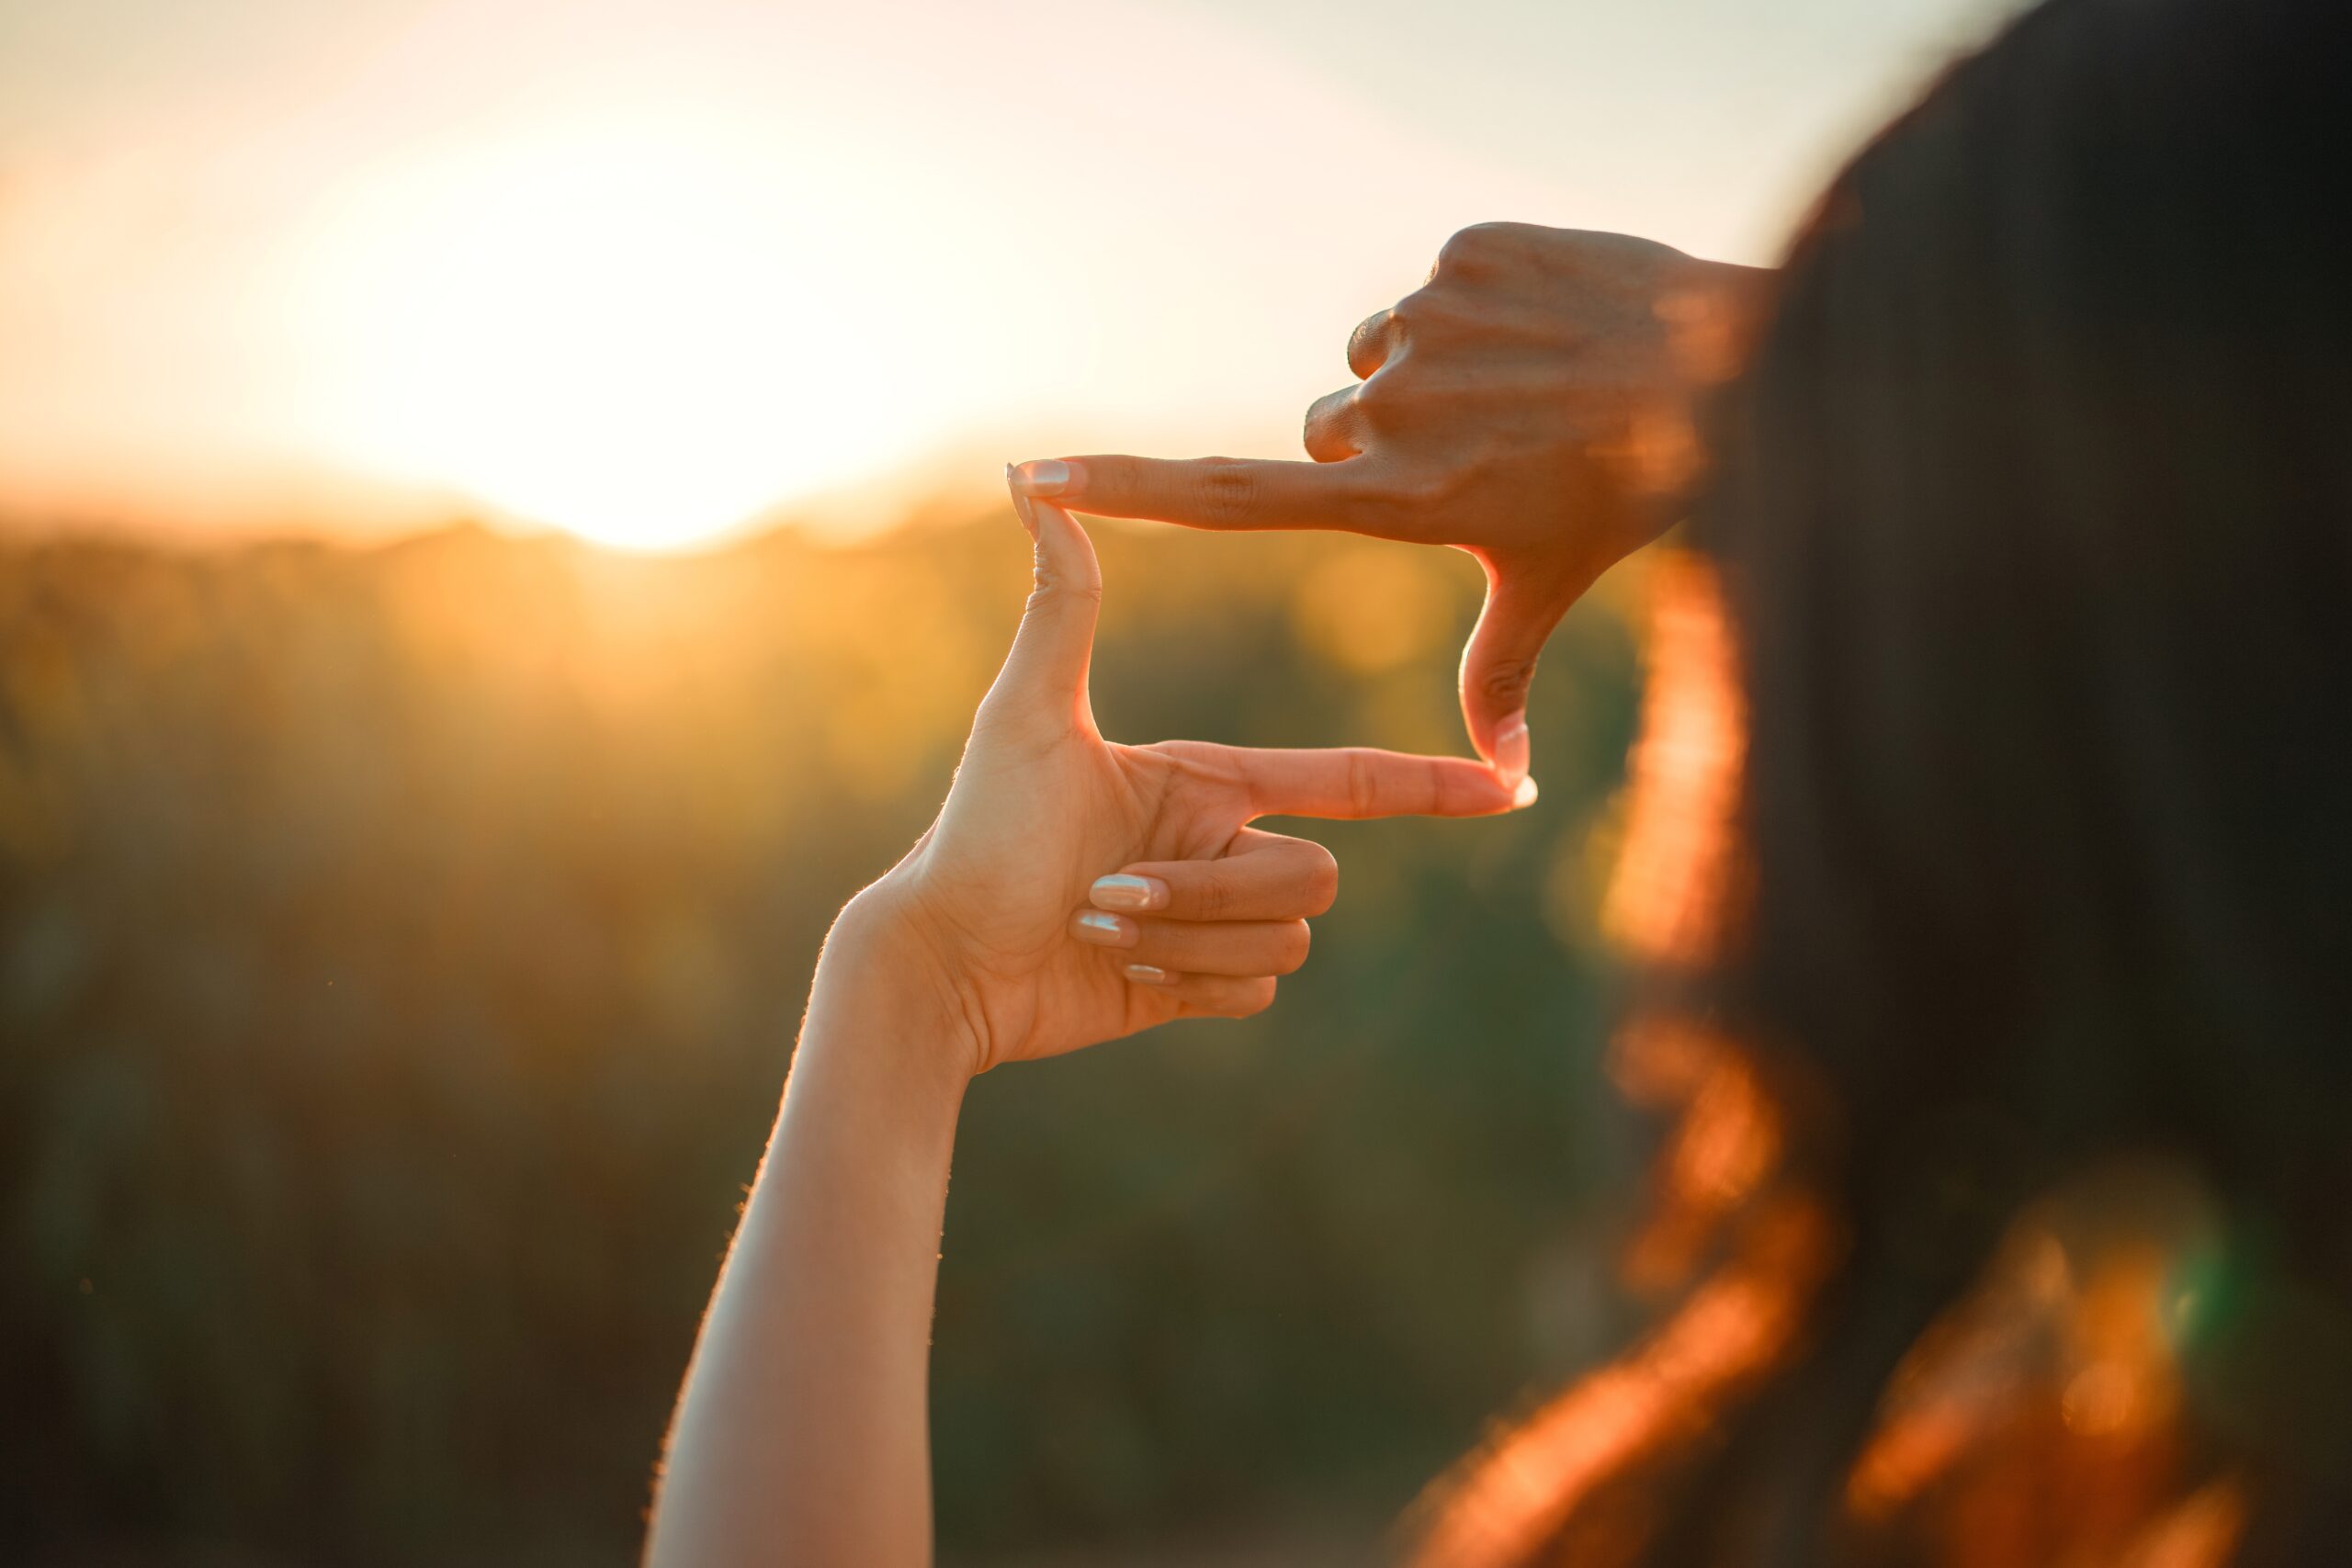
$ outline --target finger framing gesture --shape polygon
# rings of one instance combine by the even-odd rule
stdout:
[[[1103,582],[1086,533],[1061,506],[1021,496],[1015,502],[1035,540],[1035,582],[1012,648],[981,707],[942,815],[901,864],[862,897],[884,905],[929,955],[918,968],[951,992],[945,1010],[965,1021],[970,1070],[1069,1051],[1180,1017],[1250,1015],[1271,1004],[1278,979],[1304,963],[1311,945],[1306,921],[1331,907],[1338,868],[1322,846],[1252,826],[1265,818],[1478,817],[1508,812],[1535,798],[1531,780],[1509,785],[1480,761],[1368,750],[1257,750],[1187,740],[1125,746],[1102,738],[1092,715],[1088,675]]]
[[[1700,468],[1690,410],[1696,389],[1729,369],[1739,332],[1769,273],[1697,260],[1663,244],[1625,236],[1514,224],[1480,224],[1452,237],[1425,285],[1359,324],[1345,345],[1355,383],[1319,399],[1305,416],[1306,462],[1215,457],[1171,460],[1107,453],[1032,461],[1014,471],[1017,490],[1087,512],[1215,530],[1320,529],[1463,548],[1479,560],[1488,580],[1486,603],[1460,664],[1460,697],[1472,743],[1509,784],[1528,773],[1527,694],[1544,643],[1569,606],[1611,565],[1674,521]]]

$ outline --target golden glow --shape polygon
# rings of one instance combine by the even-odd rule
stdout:
[[[1739,90],[1695,71],[1679,30],[1634,9],[1596,39],[1586,12],[1480,0],[1430,37],[1361,27],[1337,0],[1291,6],[1151,0],[873,0],[858,6],[748,6],[734,0],[344,0],[327,6],[123,4],[29,7],[1,50],[0,520],[93,520],[196,534],[391,533],[471,512],[651,547],[690,543],[776,509],[865,532],[929,502],[979,503],[1006,457],[1102,449],[1297,455],[1299,411],[1347,378],[1340,349],[1350,323],[1414,288],[1452,230],[1506,215],[1649,234],[1702,254],[1767,257],[1830,156],[1917,66],[1919,29],[1972,0],[1838,1],[1849,58],[1817,82],[1784,73],[1764,102],[1736,49],[1715,54]],[[1343,660],[1393,661],[1399,647],[1332,617]],[[1746,28],[1778,39],[1793,22],[1761,9]]]
[[[339,347],[323,437],[368,469],[443,479],[505,511],[616,546],[658,548],[702,540],[753,518],[763,508],[889,458],[906,410],[888,372],[907,353],[888,272],[861,271],[812,215],[841,212],[840,192],[785,187],[773,168],[750,164],[717,132],[698,137],[662,127],[588,129],[405,168],[343,210],[311,258],[312,309],[322,337]]]
[[[1630,759],[1631,800],[1621,853],[1602,911],[1602,929],[1632,957],[1669,967],[1696,965],[1718,955],[1740,913],[1742,867],[1735,825],[1746,740],[1745,700],[1728,610],[1712,567],[1678,552],[1657,562],[1643,731]]]
[[[1406,547],[1351,544],[1335,548],[1307,570],[1295,595],[1295,619],[1301,637],[1331,665],[1355,674],[1381,674],[1423,659],[1452,633],[1451,610],[1443,584]]]
[[[1973,1286],[1916,1342],[1884,1391],[1878,1421],[1848,1475],[1846,1518],[1871,1556],[1962,1568],[2055,1562],[2111,1568],[2221,1568],[2235,1554],[2250,1508],[2246,1483],[2190,1443],[2181,1353],[2203,1269],[2220,1253],[2220,1210],[2194,1178],[2171,1166],[2137,1160],[2080,1173],[2026,1209]],[[1621,1564],[1643,1560],[1711,1434],[1804,1344],[1815,1294],[1839,1260],[1841,1220],[1808,1156],[1837,1144],[1827,1098],[1796,1055],[1769,1055],[1715,1025],[1661,1010],[1635,1013],[1615,1038],[1611,1073],[1628,1100],[1671,1120],[1654,1168],[1655,1201],[1624,1253],[1624,1282],[1659,1314],[1646,1335],[1503,1432],[1430,1495],[1420,1568],[1491,1568],[1535,1562]],[[1658,564],[1645,725],[1606,925],[1633,956],[1649,966],[1704,970],[1739,939],[1748,888],[1736,826],[1747,731],[1733,629],[1720,583],[1702,560],[1668,557]]]
[[[2182,1170],[2159,1163],[2126,1161],[2081,1175],[2037,1201],[2021,1215],[1975,1285],[1915,1347],[1889,1387],[1879,1423],[1849,1478],[1848,1503],[1853,1518],[1874,1530],[1922,1533],[1948,1543],[1937,1561],[1956,1568],[1987,1568],[2021,1561],[2058,1561],[2144,1568],[2215,1568],[2233,1554],[2246,1517],[2246,1487],[2235,1473],[2205,1474],[2185,1430],[2177,1279],[2182,1264],[2216,1246],[2219,1214],[2210,1193]]]
[[[1447,231],[1498,213],[1566,211],[1559,186],[1461,155],[1216,13],[1112,0],[1013,0],[983,8],[901,0],[858,7],[745,6],[729,0],[618,0],[582,8],[534,0],[356,0],[277,17],[224,73],[181,69],[182,51],[149,40],[174,90],[74,99],[75,134],[15,149],[0,239],[0,513],[90,515],[211,531],[352,531],[368,501],[387,532],[472,513],[646,548],[684,547],[780,512],[862,533],[922,510],[987,504],[1005,458],[1069,449],[1295,452],[1298,411],[1344,373],[1338,346],[1354,318],[1412,288]],[[175,26],[201,34],[229,22],[182,9]],[[1115,73],[1051,69],[1085,58],[1120,61]],[[27,71],[0,57],[0,89]]]

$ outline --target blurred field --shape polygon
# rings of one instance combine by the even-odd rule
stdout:
[[[716,1260],[771,1114],[815,946],[840,899],[891,863],[933,810],[1023,594],[1026,543],[1004,514],[830,550],[782,533],[695,559],[638,558],[461,528],[368,553],[301,544],[188,556],[95,542],[0,547],[0,1559],[61,1563],[626,1563],[634,1551],[650,1466]],[[1533,716],[1541,807],[1507,822],[1310,827],[1341,860],[1342,899],[1273,1011],[991,1076],[972,1095],[949,1215],[935,1359],[941,1534],[953,1562],[1040,1562],[1238,1561],[1262,1521],[1311,1517],[1335,1554],[1358,1551],[1496,1411],[1587,1358],[1615,1334],[1599,1247],[1628,1134],[1596,1071],[1607,986],[1583,942],[1633,712],[1635,650],[1614,582],[1555,638]],[[1450,673],[1478,581],[1466,558],[1329,538],[1221,538],[1103,529],[1107,602],[1096,705],[1112,736],[1460,749]],[[1317,1551],[1266,1525],[1283,1562]]]

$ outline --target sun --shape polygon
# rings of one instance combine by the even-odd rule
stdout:
[[[382,175],[352,199],[314,250],[311,308],[334,347],[320,402],[329,441],[369,469],[453,487],[514,516],[631,549],[675,549],[719,538],[788,496],[842,481],[905,452],[910,436],[892,368],[908,357],[888,288],[842,240],[857,232],[861,193],[851,179],[798,178],[736,153],[737,139],[671,127],[620,126],[553,131],[492,147],[466,145]]]

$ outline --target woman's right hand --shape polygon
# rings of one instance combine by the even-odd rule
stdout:
[[[1462,817],[1498,814],[1532,802],[1532,784],[1506,784],[1481,762],[1366,750],[1261,750],[1186,740],[1130,747],[1105,740],[1094,725],[1087,676],[1102,583],[1084,530],[1057,506],[1018,501],[1035,539],[1036,585],[1003,669],[982,705],[942,814],[902,863],[860,897],[835,938],[884,950],[896,985],[925,987],[966,1075],[1012,1060],[1049,1056],[1185,1016],[1244,1016],[1262,1010],[1308,951],[1307,919],[1330,907],[1338,881],[1332,856],[1319,845],[1250,827],[1261,817],[1369,818],[1408,814]]]
[[[1607,569],[1673,522],[1698,463],[1690,410],[1695,389],[1729,371],[1744,325],[1769,272],[1699,260],[1656,242],[1615,234],[1495,222],[1461,231],[1447,243],[1427,284],[1357,327],[1347,347],[1359,383],[1317,400],[1306,418],[1306,463],[1214,458],[1174,462],[1105,454],[1023,464],[1017,477],[1026,491],[1090,513],[1221,529],[1325,528],[1464,548],[1488,573],[1488,599],[1461,664],[1461,700],[1473,743],[1509,784],[1527,772],[1526,695],[1539,653],[1566,608]]]

